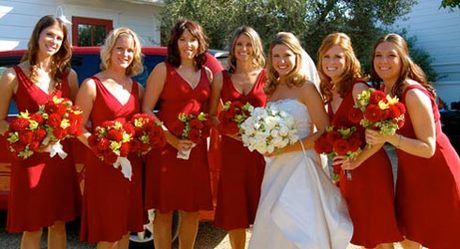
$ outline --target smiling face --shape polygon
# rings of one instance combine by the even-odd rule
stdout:
[[[244,34],[241,34],[237,39],[234,46],[234,53],[236,60],[247,61],[251,60],[253,56],[253,52],[254,54],[251,38]]]
[[[273,47],[271,52],[271,56],[272,64],[273,67],[279,75],[281,77],[288,75],[295,67],[296,63],[296,54],[284,44],[278,44]]]
[[[321,65],[323,72],[335,82],[338,82],[340,79],[345,70],[346,64],[346,56],[345,51],[342,47],[338,45],[335,45],[325,52],[323,56],[321,61]]]
[[[134,56],[134,42],[131,36],[129,35],[123,35],[118,37],[113,47],[111,52],[110,65],[114,67],[125,69],[129,67],[133,60]]]
[[[380,78],[385,81],[389,81],[396,80],[399,76],[401,71],[402,63],[401,59],[394,44],[390,42],[382,42],[376,47],[373,60],[373,64],[375,71]]]
[[[188,29],[185,29],[184,31],[178,40],[177,43],[181,60],[192,60],[196,56],[198,49],[199,45],[199,41],[196,37],[192,35]]]
[[[58,23],[56,23],[46,28],[41,31],[38,39],[38,43],[39,53],[44,55],[51,56],[57,53],[61,47],[64,38],[64,34]]]

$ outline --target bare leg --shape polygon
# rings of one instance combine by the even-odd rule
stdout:
[[[378,246],[374,248],[376,249],[394,249],[394,244],[392,243],[384,243],[377,245]]]
[[[48,248],[51,249],[65,249],[66,247],[66,233],[65,222],[61,221],[56,221],[54,224],[48,227]]]
[[[154,226],[154,230],[153,234],[154,238],[154,247],[156,248],[167,249],[171,249],[172,239],[171,235],[172,225],[172,212],[165,213],[161,213],[157,211],[155,215]]]
[[[179,228],[179,249],[193,249],[194,247],[196,237],[198,230],[199,217],[199,213],[197,212],[190,212],[180,211],[181,219],[180,225]]]
[[[246,236],[246,229],[235,229],[228,231],[229,237],[229,238],[232,249],[243,249],[245,248]]]
[[[100,249],[118,249],[118,241],[116,242],[110,242],[102,241],[97,243],[97,247],[95,248]]]
[[[420,244],[414,241],[413,241],[406,239],[404,241],[400,242],[401,246],[405,249],[420,249],[422,248]]]
[[[125,235],[118,241],[118,249],[128,249],[129,247],[129,233]]]
[[[20,248],[23,249],[40,249],[40,242],[42,234],[42,229],[39,229],[41,230],[31,232],[25,231],[22,236]]]

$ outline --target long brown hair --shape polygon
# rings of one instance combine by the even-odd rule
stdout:
[[[381,83],[382,79],[378,75],[374,67],[374,61],[376,49],[381,43],[388,42],[393,44],[401,60],[401,69],[400,74],[392,89],[391,90],[391,94],[400,98],[401,98],[403,93],[404,87],[404,82],[409,79],[412,79],[420,84],[433,95],[434,98],[436,98],[436,93],[434,89],[427,81],[426,75],[420,67],[415,63],[413,61],[409,54],[409,51],[407,43],[404,38],[399,35],[394,33],[390,33],[378,39],[376,43],[373,48],[372,55],[371,80],[376,83]]]
[[[21,61],[28,61],[30,68],[30,73],[29,77],[33,81],[37,80],[37,72],[38,68],[37,61],[37,57],[39,49],[39,45],[38,43],[41,32],[45,29],[56,24],[59,26],[63,33],[63,38],[61,46],[57,53],[53,55],[52,60],[50,76],[58,87],[60,85],[63,78],[70,70],[70,61],[72,53],[70,43],[68,37],[68,31],[66,26],[64,22],[60,19],[52,15],[48,15],[41,18],[37,23],[34,28],[31,36],[28,43],[28,48],[23,57]]]
[[[302,69],[302,52],[303,50],[299,41],[294,34],[287,32],[278,32],[274,40],[270,44],[269,49],[269,53],[267,67],[267,83],[265,89],[266,95],[271,95],[275,91],[278,84],[279,75],[273,66],[272,61],[272,52],[273,48],[277,45],[284,45],[290,49],[294,53],[296,57],[296,63],[292,71],[285,76],[286,80],[287,87],[298,86],[302,86],[307,80],[305,73]]]
[[[208,45],[207,38],[202,28],[199,24],[195,22],[190,20],[185,19],[177,22],[171,31],[170,36],[168,43],[168,52],[166,62],[177,68],[181,65],[181,61],[180,54],[178,47],[178,41],[186,29],[198,40],[198,50],[196,55],[194,59],[196,68],[199,69],[205,64],[206,60],[206,53],[208,49]]]
[[[241,26],[235,30],[233,35],[232,40],[230,51],[228,59],[228,63],[229,67],[228,70],[231,74],[236,70],[236,65],[235,48],[237,39],[242,35],[246,35],[250,39],[253,50],[253,56],[252,63],[254,68],[261,68],[265,66],[265,61],[262,43],[260,37],[256,31],[252,28],[247,26]]]
[[[332,100],[332,92],[334,88],[338,88],[337,89],[338,94],[342,97],[351,89],[353,82],[357,79],[362,78],[361,70],[361,66],[359,60],[357,59],[352,46],[351,40],[347,34],[338,32],[330,34],[324,38],[320,47],[318,51],[318,57],[317,68],[321,79],[320,88],[321,92],[323,95],[326,103]],[[331,78],[326,75],[322,67],[322,61],[324,56],[327,52],[331,48],[336,45],[341,47],[344,51],[345,55],[345,69],[343,73],[340,78],[339,82],[333,83]]]

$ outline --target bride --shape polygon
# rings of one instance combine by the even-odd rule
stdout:
[[[352,226],[345,203],[338,190],[330,181],[323,170],[320,158],[313,149],[314,142],[324,131],[328,123],[328,119],[323,102],[315,85],[306,79],[306,65],[302,65],[302,61],[310,59],[306,53],[302,54],[303,50],[298,40],[292,33],[279,32],[270,45],[266,91],[269,97],[269,105],[273,105],[289,113],[294,117],[298,134],[302,141],[283,148],[265,156],[267,162],[262,186],[261,195],[249,247],[251,249],[287,249],[291,248],[306,249],[345,249],[350,241],[352,233]],[[317,131],[313,131],[315,126]]]

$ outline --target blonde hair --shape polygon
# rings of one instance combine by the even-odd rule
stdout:
[[[318,51],[318,58],[317,67],[320,77],[321,81],[320,86],[320,90],[324,97],[326,102],[331,101],[332,97],[332,92],[333,88],[336,87],[339,94],[342,98],[351,88],[353,83],[356,79],[362,78],[361,70],[361,66],[359,60],[357,59],[353,49],[351,40],[349,36],[344,33],[337,32],[330,34],[324,38],[320,47]],[[334,87],[331,78],[326,75],[322,67],[323,58],[329,49],[336,45],[340,47],[344,50],[345,56],[345,68],[343,73],[340,77],[339,83],[338,81]]]
[[[302,69],[302,52],[303,50],[299,41],[292,33],[286,32],[280,32],[276,34],[276,35],[274,40],[270,43],[269,51],[269,55],[267,67],[267,83],[265,89],[266,94],[271,95],[275,91],[278,84],[279,77],[278,73],[273,66],[272,61],[272,52],[273,48],[277,45],[284,45],[290,49],[295,55],[295,65],[292,71],[285,76],[288,87],[297,86],[302,86],[307,80],[305,73]]]
[[[236,62],[235,51],[236,42],[241,35],[246,35],[250,39],[253,50],[252,60],[252,64],[254,68],[261,68],[265,66],[265,61],[262,43],[259,35],[253,28],[246,26],[242,26],[237,28],[234,33],[232,39],[231,47],[228,59],[228,63],[229,67],[228,70],[231,74],[235,71],[236,67]]]
[[[126,75],[131,77],[142,73],[144,69],[142,61],[141,45],[137,36],[135,32],[128,28],[124,27],[120,27],[111,31],[108,35],[103,46],[101,48],[100,55],[101,59],[101,63],[100,67],[103,71],[107,69],[110,65],[111,59],[111,53],[116,43],[118,38],[123,37],[128,37],[132,39],[134,43],[134,53],[133,60],[126,70]]]

